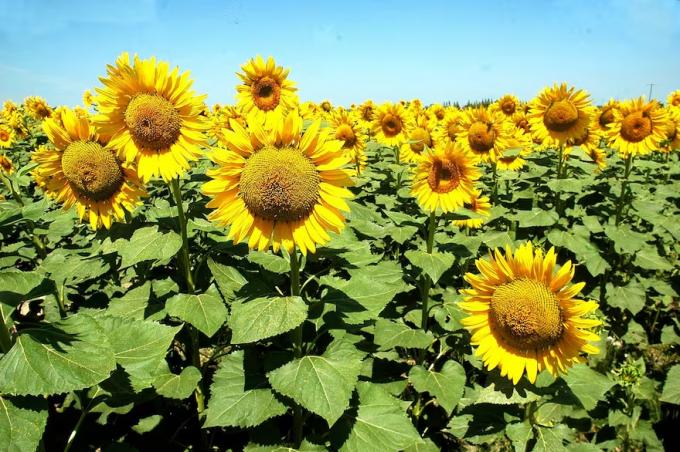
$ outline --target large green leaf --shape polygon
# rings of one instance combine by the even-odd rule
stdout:
[[[361,369],[363,355],[351,344],[341,340],[333,342],[321,356],[308,355],[294,360],[277,369],[272,371],[267,375],[272,387],[278,392],[291,398],[304,407],[324,418],[331,427],[347,408]]]
[[[369,274],[360,274],[348,280],[327,276],[320,278],[320,284],[330,287],[322,297],[322,301],[335,305],[336,311],[341,314],[344,321],[350,324],[357,324],[376,319],[386,306],[394,297],[397,292],[403,289],[403,285],[390,284],[372,279]]]
[[[232,343],[236,344],[249,343],[268,338],[290,331],[303,323],[307,317],[307,305],[301,297],[270,297],[256,299],[232,304],[232,310],[229,320],[229,326],[232,331]]]
[[[288,260],[276,255],[269,253],[255,251],[251,251],[247,257],[248,260],[261,266],[267,270],[276,273],[288,273],[290,270],[290,264]]]
[[[607,391],[616,384],[612,379],[590,368],[584,364],[579,364],[568,370],[568,373],[562,376],[573,393],[579,400],[586,410],[592,410],[597,405],[598,401],[603,400]]]
[[[37,450],[45,428],[48,416],[47,401],[41,398],[27,397],[0,397],[0,444],[2,444],[2,450],[16,452],[33,452]]]
[[[659,400],[665,402],[676,404],[680,405],[680,365],[674,365],[670,370],[667,375],[663,390]]]
[[[176,233],[171,231],[163,233],[158,231],[158,226],[151,226],[135,230],[130,240],[120,239],[115,242],[115,248],[122,259],[121,268],[125,268],[136,264],[140,262],[151,260],[156,261],[167,261],[177,254],[180,249],[182,244],[180,236]]]
[[[216,262],[209,258],[208,262],[208,266],[211,271],[220,290],[227,296],[231,296],[248,282],[236,269]]]
[[[139,320],[145,319],[145,312],[149,305],[149,301],[151,296],[151,283],[147,281],[143,285],[130,290],[121,297],[112,299],[106,311],[108,315]]]
[[[23,272],[15,270],[0,271],[0,302],[10,305],[15,305],[26,299],[29,294],[43,282],[45,276],[38,272]]]
[[[421,329],[415,329],[402,322],[393,321],[381,318],[376,321],[374,333],[374,341],[381,349],[385,350],[397,347],[424,349],[430,346],[434,340],[434,336],[430,332],[426,332]]]
[[[558,215],[552,210],[546,210],[535,208],[530,211],[521,211],[516,214],[514,219],[518,221],[520,227],[543,227],[550,226],[556,223],[558,219]]]
[[[188,366],[182,370],[180,374],[174,374],[169,371],[158,374],[154,379],[153,386],[158,394],[168,398],[183,400],[192,394],[201,378],[201,373],[199,369],[193,366]]]
[[[409,373],[409,380],[418,392],[428,392],[437,399],[437,402],[450,414],[456,406],[462,396],[466,379],[465,370],[458,362],[448,360],[439,372],[427,369],[422,366],[414,366]]]
[[[110,265],[99,256],[82,256],[74,252],[59,249],[50,253],[40,266],[40,270],[49,273],[52,279],[59,283],[75,284],[94,279],[100,277],[109,271]]]
[[[340,450],[350,452],[378,452],[404,450],[423,441],[397,400],[382,388],[369,382],[360,382],[357,387],[360,403],[356,415],[352,415],[353,425],[349,435]]]
[[[96,320],[106,331],[114,351],[115,359],[134,380],[133,385],[138,389],[151,386],[157,374],[157,370],[163,362],[168,349],[174,337],[182,326],[175,327],[167,326],[154,321],[125,319],[117,317],[103,316]]]
[[[668,260],[659,255],[654,247],[648,247],[646,246],[635,254],[635,258],[634,263],[639,267],[647,270],[666,271],[673,269],[673,267]]]
[[[199,294],[177,294],[169,299],[166,303],[166,310],[168,314],[189,323],[207,336],[212,337],[226,321],[228,313],[227,309],[221,297],[215,287],[211,286],[205,293]]]
[[[405,253],[405,257],[416,267],[429,276],[435,285],[444,272],[451,268],[455,260],[455,256],[453,254],[437,252],[429,253],[419,250],[410,250]]]
[[[284,414],[287,410],[286,406],[277,400],[272,391],[267,387],[265,377],[257,372],[257,363],[252,359],[245,359],[248,355],[242,350],[230,354],[221,361],[218,369],[214,376],[210,391],[212,395],[205,413],[207,418],[204,427],[228,426],[245,428],[258,425],[270,418]]]
[[[91,316],[84,314],[75,314],[63,320],[47,325],[22,330],[13,347],[0,361],[0,393],[26,395],[45,395],[63,393],[92,386],[107,378],[116,365],[113,349],[104,330]]]
[[[644,288],[638,283],[634,281],[625,286],[614,286],[609,283],[606,286],[606,296],[607,304],[611,306],[623,309],[628,309],[631,313],[636,314],[645,306],[646,300],[646,293]]]
[[[613,241],[617,252],[622,253],[633,254],[639,250],[645,245],[646,241],[649,237],[643,234],[634,231],[627,225],[621,225],[617,226],[611,225],[607,225],[604,230],[605,234]]]

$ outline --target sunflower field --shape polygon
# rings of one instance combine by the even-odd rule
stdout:
[[[665,100],[617,99],[596,106],[585,90],[558,82],[523,102],[512,94],[473,105],[425,105],[419,100],[345,106],[301,101],[287,69],[259,56],[240,66],[234,104],[206,106],[204,95],[195,93],[189,73],[166,62],[121,54],[84,93],[82,107],[53,106],[38,96],[4,103],[0,120],[0,449],[11,451],[95,450],[398,451],[476,450],[511,451],[660,451],[680,448],[680,264],[680,89]]]

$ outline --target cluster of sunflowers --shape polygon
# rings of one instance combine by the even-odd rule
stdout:
[[[436,104],[425,107],[419,100],[374,105],[370,100],[349,108],[333,107],[329,101],[300,103],[288,70],[276,65],[274,59],[253,58],[241,67],[236,105],[206,108],[203,96],[195,94],[189,74],[153,58],[143,59],[123,53],[100,79],[103,86],[84,93],[83,102],[91,109],[59,107],[53,110],[40,98],[27,98],[22,108],[6,101],[0,126],[0,147],[10,147],[15,137],[27,135],[25,114],[40,119],[49,143],[33,151],[33,178],[46,195],[67,209],[75,207],[81,220],[87,220],[93,229],[110,228],[113,220],[124,221],[147,194],[145,185],[158,177],[169,184],[179,208],[182,202],[179,181],[202,155],[214,162],[202,190],[209,198],[210,220],[229,228],[228,239],[247,243],[251,249],[311,253],[330,240],[329,232],[340,232],[344,225],[354,177],[359,177],[367,164],[365,149],[369,140],[394,150],[396,162],[411,165],[411,192],[430,217],[430,231],[434,230],[437,212],[450,213],[465,207],[480,217],[454,221],[458,227],[480,227],[491,203],[476,187],[484,163],[496,170],[520,170],[530,152],[558,149],[560,163],[566,162],[575,147],[580,147],[600,169],[605,165],[605,148],[615,149],[628,163],[637,155],[680,148],[680,90],[670,94],[667,108],[641,98],[622,102],[611,101],[599,108],[591,104],[588,93],[563,84],[546,88],[532,101],[524,104],[510,94],[485,107],[461,108]],[[463,310],[471,315],[463,323],[473,332],[472,339],[489,370],[499,365],[501,374],[517,382],[525,372],[532,383],[543,368],[556,375],[580,360],[580,352],[596,353],[598,349],[589,343],[599,337],[589,330],[600,322],[582,317],[598,308],[597,303],[575,299],[585,284],[569,284],[575,273],[569,260],[556,271],[556,255],[553,248],[545,254],[528,243],[516,250],[495,251],[489,260],[477,260],[479,275],[465,275],[472,288],[464,290]],[[13,164],[2,156],[2,168],[10,172]],[[428,238],[428,253],[432,253],[432,237]]]

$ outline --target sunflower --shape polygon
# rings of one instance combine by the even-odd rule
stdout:
[[[463,325],[472,332],[471,343],[477,347],[476,354],[481,357],[488,370],[500,367],[501,376],[506,376],[516,384],[525,372],[530,382],[534,383],[538,373],[545,369],[555,376],[567,372],[568,367],[583,360],[580,356],[581,352],[592,354],[599,353],[598,349],[588,342],[599,340],[599,336],[588,330],[601,324],[599,320],[581,317],[597,309],[599,305],[593,301],[583,301],[575,298],[586,283],[569,284],[574,275],[574,267],[569,260],[555,274],[556,255],[553,247],[544,256],[542,250],[533,248],[530,241],[513,252],[508,245],[504,254],[497,248],[488,260],[478,258],[476,265],[480,274],[467,273],[464,278],[473,288],[461,290],[466,299],[459,306],[470,315],[462,320]]]
[[[26,121],[26,117],[19,111],[14,111],[10,113],[6,119],[6,123],[14,132],[17,137],[22,138],[26,137],[28,134],[28,129]]]
[[[680,149],[680,108],[668,108],[668,117],[666,137],[662,151],[665,153]]]
[[[499,170],[517,171],[524,167],[526,160],[523,158],[530,154],[532,149],[532,142],[529,136],[521,129],[515,128],[511,134],[504,140],[504,148],[500,150],[495,162]]]
[[[506,94],[496,101],[495,103],[491,104],[490,108],[492,109],[501,111],[504,115],[509,117],[519,111],[520,103],[519,99],[515,96],[511,94]]]
[[[408,111],[414,116],[422,112],[423,110],[423,105],[421,100],[419,99],[414,99],[407,103],[407,105]]]
[[[82,97],[83,103],[86,107],[89,107],[93,105],[94,101],[94,97],[91,91],[89,90],[85,90]]]
[[[462,130],[457,135],[457,140],[463,147],[476,155],[484,162],[494,162],[506,146],[504,141],[508,136],[508,126],[505,120],[505,116],[500,112],[487,109],[482,107],[467,110],[463,114],[460,125]]]
[[[13,129],[3,124],[0,124],[0,148],[8,148],[12,146],[15,136]]]
[[[564,84],[545,88],[531,103],[529,114],[529,121],[532,132],[544,143],[550,145],[562,145],[572,138],[576,138],[582,135],[589,124],[594,112],[588,93],[582,90],[577,90]]]
[[[220,142],[223,142],[223,137],[222,133],[224,129],[232,130],[231,121],[235,121],[244,126],[245,124],[245,120],[237,108],[228,105],[219,108],[217,111],[210,116],[210,122],[211,126],[208,132],[208,135],[216,139]]]
[[[447,112],[446,108],[440,104],[432,104],[427,108],[428,113],[434,117],[436,122],[440,122],[444,120],[446,116]]]
[[[331,114],[329,121],[331,126],[332,134],[335,139],[343,142],[342,152],[348,157],[351,164],[358,168],[359,172],[365,168],[367,159],[364,153],[366,145],[365,137],[354,119],[352,114],[343,110],[337,110]]]
[[[448,143],[444,145],[440,144],[433,149],[425,152],[418,164],[413,170],[413,179],[411,193],[425,211],[433,212],[439,209],[445,212],[452,212],[467,203],[471,203],[474,191],[474,185],[481,175],[476,165],[478,159],[457,143]]]
[[[482,196],[478,190],[473,190],[472,197],[470,202],[465,204],[464,207],[473,212],[484,217],[490,216],[490,210],[491,206],[489,198],[486,196]],[[467,218],[469,219],[453,220],[453,224],[459,228],[478,229],[484,224],[485,220],[484,218]]]
[[[648,154],[659,148],[661,142],[665,140],[668,118],[664,109],[660,107],[656,101],[645,102],[644,97],[622,102],[614,112],[614,119],[607,132],[607,137],[611,147],[618,150],[619,154],[623,156],[631,156]]]
[[[17,104],[10,100],[7,100],[3,102],[3,108],[1,112],[1,116],[6,119],[10,118],[13,113],[18,111],[18,107]]]
[[[606,167],[606,155],[604,150],[600,146],[602,139],[602,134],[596,129],[586,129],[586,130],[583,136],[576,139],[572,139],[567,142],[567,146],[564,150],[565,157],[568,158],[571,152],[572,147],[580,147],[585,153],[597,166],[599,171]]]
[[[439,122],[436,130],[434,136],[436,142],[447,143],[452,143],[456,141],[458,135],[462,129],[461,125],[462,113],[458,110],[454,108],[449,108],[443,120]]]
[[[434,141],[433,137],[435,120],[431,120],[429,115],[421,113],[415,118],[415,126],[410,130],[407,142],[401,145],[400,156],[405,162],[418,162],[420,159],[425,149],[434,148]]]
[[[328,114],[332,112],[333,108],[332,103],[328,100],[323,100],[319,105],[320,109],[323,114]]]
[[[30,116],[31,116],[35,119],[41,120],[50,117],[52,113],[52,110],[47,103],[44,98],[37,96],[30,96],[24,99],[24,104]]]
[[[669,94],[667,99],[668,105],[674,108],[680,108],[680,90],[675,90],[677,91],[672,92]]]
[[[596,109],[593,119],[592,119],[590,128],[594,129],[602,134],[608,133],[609,126],[614,120],[614,111],[619,107],[619,102],[611,98],[606,104],[601,107]]]
[[[43,146],[34,152],[32,158],[38,165],[32,173],[37,183],[49,197],[62,204],[64,209],[68,209],[75,205],[81,221],[87,217],[92,228],[96,229],[102,226],[110,228],[112,220],[125,221],[125,211],[130,212],[141,203],[140,197],[147,195],[133,166],[120,161],[115,151],[103,137],[98,135],[86,117],[78,116],[70,109],[64,109],[61,114],[63,126],[53,118],[47,119],[43,124],[43,129],[55,149]]]
[[[14,171],[14,167],[12,162],[10,158],[3,154],[0,154],[0,172],[1,172],[7,175],[11,175]]]
[[[248,122],[248,130],[234,122],[234,131],[224,131],[228,149],[214,149],[209,158],[219,166],[206,172],[212,179],[203,186],[203,192],[212,198],[206,206],[215,209],[208,218],[219,224],[230,226],[228,237],[237,243],[247,238],[250,249],[265,250],[271,245],[276,253],[282,247],[291,253],[296,245],[302,253],[315,252],[317,245],[324,245],[330,238],[327,231],[339,232],[344,226],[345,219],[342,211],[350,210],[345,200],[353,195],[346,187],[351,185],[350,172],[342,168],[350,161],[342,152],[343,142],[333,139],[330,128],[320,129],[321,121],[316,119],[302,135],[302,117],[294,110],[273,124],[263,126],[258,122]]]
[[[372,124],[372,130],[378,142],[387,146],[391,146],[400,145],[408,140],[408,134],[411,128],[411,117],[402,104],[394,104],[387,102],[379,107],[375,112]]]
[[[246,116],[253,115],[260,121],[276,121],[276,117],[296,107],[299,101],[296,92],[295,83],[288,79],[289,70],[277,65],[271,55],[266,62],[258,55],[241,66],[243,72],[236,75],[244,82],[237,86],[237,100],[238,106]]]
[[[527,113],[520,109],[518,109],[510,118],[510,122],[516,127],[521,130],[524,134],[531,135],[531,131],[528,118]]]
[[[367,100],[358,106],[356,110],[358,119],[360,126],[364,129],[370,129],[373,119],[375,112],[375,106],[371,100]]]
[[[155,58],[141,60],[136,54],[131,65],[127,53],[123,53],[116,61],[115,66],[107,66],[108,77],[99,78],[105,87],[96,89],[99,95],[95,99],[98,112],[93,121],[100,135],[111,136],[111,145],[128,162],[136,161],[141,179],[145,182],[159,175],[166,181],[179,177],[190,168],[189,162],[197,160],[201,153],[200,147],[206,144],[206,137],[202,132],[210,128],[206,118],[200,114],[203,110],[205,96],[196,96],[191,87],[193,83],[187,72],[180,75],[177,67],[170,72],[168,62],[157,62]]]
[[[299,110],[300,115],[306,120],[315,120],[321,118],[319,107],[315,103],[310,101],[306,101],[300,105]]]

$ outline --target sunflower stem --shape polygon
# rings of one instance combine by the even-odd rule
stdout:
[[[290,256],[290,290],[291,296],[300,296],[301,292],[300,285],[300,262],[297,255],[297,250],[294,248]],[[299,447],[302,441],[303,431],[303,411],[300,405],[296,403],[293,409],[294,418],[293,421],[293,438],[295,447]],[[298,325],[293,332],[293,347],[295,359],[303,357],[303,336],[302,325]]]
[[[626,189],[628,185],[628,180],[630,173],[632,169],[632,162],[633,158],[632,154],[628,154],[625,161],[625,167],[624,171],[623,180],[621,184],[621,188],[617,203],[615,221],[615,225],[618,226],[622,218],[622,214],[624,206],[624,202],[626,193]]]
[[[497,163],[495,161],[493,164],[492,180],[493,179],[492,200],[492,201],[495,205],[497,203],[498,185]]]
[[[564,147],[561,143],[559,147],[559,152],[557,165],[556,176],[556,180],[562,179],[562,167],[563,161]],[[558,188],[555,193],[555,210],[559,215],[561,208],[561,193]]]
[[[2,304],[0,304],[0,349],[5,355],[11,349],[13,344],[13,340],[8,327],[6,323]]]
[[[421,277],[421,294],[422,298],[421,315],[421,329],[426,332],[428,328],[429,311],[428,307],[429,301],[429,294],[432,284],[432,280],[429,275],[423,274]],[[428,224],[426,243],[426,250],[428,254],[433,254],[434,236],[437,220],[435,211],[430,213]],[[421,349],[418,357],[421,364],[424,360],[426,350]]]
[[[184,277],[186,284],[188,293],[194,293],[194,282],[190,264],[186,217],[183,209],[181,193],[179,183],[179,178],[172,180],[169,185],[177,208],[178,220],[182,242],[181,252],[178,261],[180,270],[184,273]]]

